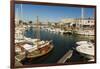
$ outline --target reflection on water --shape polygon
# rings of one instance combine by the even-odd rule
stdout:
[[[40,39],[43,40],[53,40],[54,48],[51,53],[50,53],[47,55],[34,59],[31,60],[31,63],[29,60],[28,62],[26,58],[23,62],[23,64],[45,64],[56,63],[65,53],[71,49],[73,49],[71,48],[76,46],[75,42],[76,43],[78,41],[83,40],[87,40],[94,39],[93,35],[92,37],[88,36],[73,35],[69,35],[65,34],[67,35],[62,35],[60,34],[47,31],[41,29],[40,32]],[[83,61],[87,59],[83,59],[85,58],[79,55],[81,54],[78,54],[75,50],[72,57],[69,61],[71,62],[78,61]],[[34,38],[36,37],[36,29],[34,28],[30,28],[30,30],[28,30],[25,32],[25,36],[27,37]]]

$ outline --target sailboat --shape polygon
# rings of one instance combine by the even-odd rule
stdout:
[[[37,15],[37,19],[36,23],[37,21],[36,27],[37,25],[36,29],[37,27],[37,32],[36,33],[37,37],[33,39],[31,38],[24,37],[23,41],[19,42],[15,42],[15,52],[16,54],[15,59],[16,57],[18,61],[20,61],[24,59],[25,58],[35,58],[45,55],[51,51],[52,51],[52,50],[54,47],[52,43],[52,40],[48,41],[40,40],[40,28],[38,16]],[[19,35],[20,35],[20,34],[19,33]],[[24,36],[24,35],[23,34],[23,36]],[[18,36],[17,35],[17,37],[18,37]]]
[[[48,41],[40,40],[40,29],[38,15],[37,18],[37,22],[36,27],[37,25],[37,30],[36,35],[37,35],[36,39],[32,39],[33,44],[33,48],[29,49],[27,53],[29,53],[25,56],[28,58],[34,58],[42,56],[50,52],[53,48],[54,47],[52,43],[52,40]]]
[[[51,41],[44,41],[44,40],[41,40],[39,38],[40,35],[38,35],[40,33],[38,32],[39,28],[37,24],[37,38],[36,39],[26,38],[26,41],[23,42],[16,43],[16,46],[20,47],[21,50],[19,50],[21,54],[24,51],[24,55],[26,58],[36,58],[42,56],[50,52],[53,49],[54,46],[53,47],[52,40]],[[37,23],[38,23],[38,17],[37,17]],[[24,50],[22,51],[22,50]],[[21,52],[22,51],[22,52]]]

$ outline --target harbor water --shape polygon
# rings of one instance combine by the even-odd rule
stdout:
[[[72,57],[68,60],[65,62],[78,62],[82,61],[80,62],[84,61],[82,62],[89,60],[87,59],[82,56],[76,51],[72,48],[75,48],[76,46],[76,42],[82,40],[90,40],[95,38],[92,36],[84,36],[72,34],[68,35],[70,34],[61,34],[53,32],[48,31],[43,29],[41,29],[40,32],[40,39],[43,40],[49,40],[47,41],[52,40],[52,42],[54,46],[54,48],[51,52],[44,56],[36,58],[37,59],[28,60],[26,59],[21,62],[24,64],[28,64],[26,65],[31,64],[49,64],[56,63],[60,60],[59,59],[63,57],[66,52],[68,52],[68,51],[73,49],[74,50],[73,53]],[[37,35],[36,32],[37,31],[36,28],[32,28],[31,26],[31,28],[25,31],[24,35],[27,37],[32,38],[36,38]]]

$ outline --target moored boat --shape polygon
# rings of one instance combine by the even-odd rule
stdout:
[[[90,42],[84,41],[80,42],[82,41],[76,43],[79,45],[76,47],[76,51],[77,51],[83,56],[91,60],[95,59],[94,58],[94,44],[93,44]]]
[[[94,36],[95,34],[94,30],[81,30],[76,32],[78,33],[76,34],[83,35]]]
[[[22,52],[23,54],[22,55],[26,56],[23,58],[35,58],[45,55],[50,52],[53,48],[54,47],[52,43],[52,41],[43,41],[42,39],[42,41],[38,39],[33,39],[32,42],[28,43],[30,42],[24,42],[16,43],[15,47],[16,45],[16,52],[21,55]],[[18,50],[18,48],[19,48],[19,49]]]

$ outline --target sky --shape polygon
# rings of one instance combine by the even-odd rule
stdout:
[[[30,21],[36,21],[36,17],[38,16],[40,21],[43,22],[49,21],[53,22],[57,22],[61,20],[61,19],[68,18],[80,18],[81,16],[81,8],[79,7],[74,7],[60,6],[53,6],[39,5],[25,4],[15,4],[15,16],[16,18],[27,22]],[[85,13],[84,17],[93,17],[94,15],[94,8],[84,8],[84,13]],[[21,10],[21,6],[22,8],[22,13]]]

